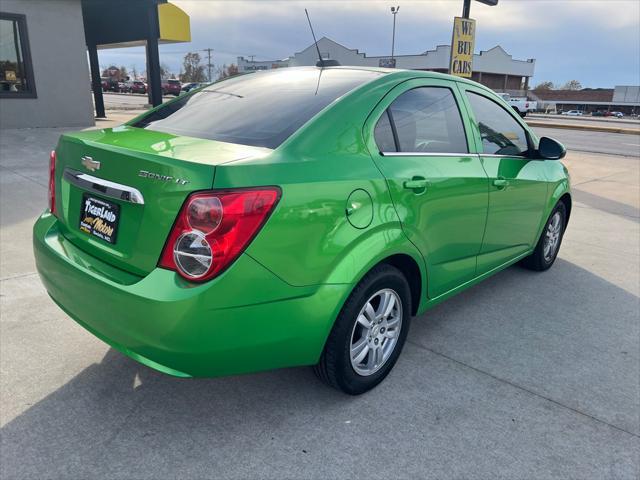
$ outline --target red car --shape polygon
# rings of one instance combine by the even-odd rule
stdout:
[[[178,96],[181,92],[181,82],[176,79],[171,79],[162,81],[162,94],[165,95],[172,94]]]
[[[130,92],[133,93],[137,93],[146,94],[147,92],[147,87],[145,83],[141,81],[132,81],[130,85]]]

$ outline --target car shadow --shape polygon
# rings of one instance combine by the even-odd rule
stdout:
[[[245,457],[266,440],[286,442],[286,435],[313,435],[317,428],[327,429],[327,423],[346,409],[361,412],[363,419],[370,419],[372,414],[385,414],[388,408],[380,403],[381,388],[361,397],[346,396],[319,383],[308,368],[294,368],[249,375],[209,379],[180,379],[157,373],[110,348],[100,362],[90,366],[49,395],[33,405],[0,429],[3,478],[84,478],[109,477],[134,478],[133,469],[148,478],[184,477],[183,467],[190,462],[213,469],[222,462],[233,463],[236,457]],[[469,290],[415,319],[410,336],[412,343],[457,358],[474,368],[491,370],[494,377],[506,377],[535,391],[545,374],[553,382],[556,374],[571,385],[569,389],[554,390],[554,384],[542,393],[550,398],[570,396],[580,407],[597,416],[608,407],[609,396],[601,397],[603,388],[611,397],[637,393],[637,382],[625,385],[630,375],[616,376],[616,368],[634,368],[610,359],[610,349],[626,350],[631,361],[638,356],[638,343],[628,336],[638,329],[630,315],[638,307],[635,296],[577,266],[560,259],[551,271],[541,275],[514,267]],[[600,372],[586,378],[578,349],[587,346],[596,361],[607,362],[600,369],[610,377],[600,377]],[[548,343],[542,354],[564,359],[567,352],[579,356],[573,361],[527,366],[523,361],[536,359],[533,351]],[[617,403],[621,423],[632,421],[638,398]],[[246,470],[239,461],[232,476],[248,478],[261,474]],[[455,396],[456,382],[451,381],[452,398],[429,398],[429,402],[448,405]],[[484,428],[480,419],[468,418],[465,429]],[[216,476],[216,470],[195,471],[189,474],[200,478]],[[492,351],[507,341],[515,345],[498,356]],[[425,383],[412,388],[428,389],[429,374],[421,372]],[[600,403],[592,406],[586,399],[595,391]],[[402,371],[423,369],[424,365],[402,365]],[[580,378],[582,389],[572,383],[571,374]],[[420,422],[420,416],[407,412],[412,422]],[[263,476],[279,476],[273,470]],[[505,373],[503,363],[511,367]],[[613,301],[618,307],[609,309]]]
[[[640,210],[637,206],[630,205],[582,190],[578,188],[574,188],[572,191],[573,200],[579,202],[583,203],[591,207],[613,215],[616,215],[626,219],[640,223]]]

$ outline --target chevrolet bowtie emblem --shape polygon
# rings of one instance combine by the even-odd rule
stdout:
[[[100,169],[101,163],[98,161],[93,160],[93,158],[89,156],[84,156],[81,158],[81,162],[84,167],[91,171],[95,171]]]

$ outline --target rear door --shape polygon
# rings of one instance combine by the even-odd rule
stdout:
[[[484,167],[489,177],[489,208],[485,237],[478,260],[478,274],[484,273],[509,261],[531,248],[535,242],[538,229],[541,222],[547,196],[547,184],[544,172],[543,162],[530,157],[530,138],[514,111],[484,90],[461,82],[460,87],[464,93],[473,123],[473,130]]]
[[[393,201],[407,236],[420,250],[426,260],[428,276],[427,294],[431,299],[438,296],[474,278],[476,269],[476,258],[479,252],[486,221],[488,198],[488,179],[477,155],[470,153],[468,133],[470,126],[461,112],[459,94],[453,82],[433,79],[417,79],[402,83],[392,90],[376,108],[368,120],[365,132],[370,132],[367,141],[374,160],[386,178]]]

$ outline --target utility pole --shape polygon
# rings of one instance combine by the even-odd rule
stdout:
[[[395,37],[396,20],[396,16],[399,10],[399,6],[395,7],[391,7],[391,12],[393,16],[393,24],[392,43],[391,56],[392,60],[394,59],[394,55]]]
[[[254,61],[254,59],[255,55],[248,55],[248,57],[250,57],[252,64]]]
[[[213,66],[211,62],[211,53],[212,53],[214,49],[210,48],[205,48],[207,49],[203,49],[203,51],[207,52],[207,65],[208,77],[208,81],[211,82],[211,70]]]

